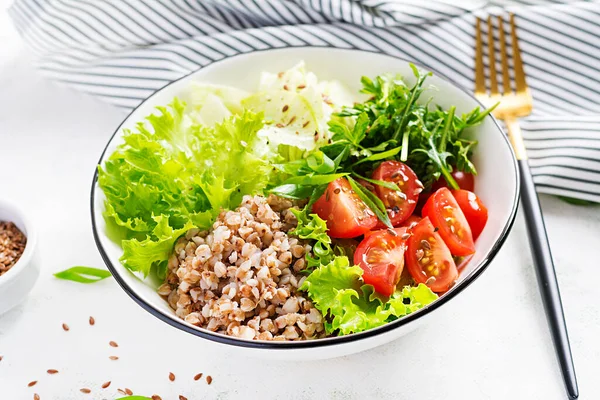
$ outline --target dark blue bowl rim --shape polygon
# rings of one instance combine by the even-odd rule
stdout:
[[[273,52],[292,49],[291,46],[284,48],[257,50],[228,56],[199,68],[167,84],[155,92],[131,111],[127,117],[122,121],[108,141],[101,155],[94,173],[91,191],[91,215],[93,235],[98,249],[107,267],[119,285],[135,302],[152,315],[172,326],[191,334],[222,344],[250,348],[275,350],[316,348],[339,345],[374,337],[398,328],[432,312],[448,302],[472,283],[485,271],[504,243],[514,223],[519,202],[520,186],[520,177],[516,158],[509,141],[498,122],[493,116],[489,116],[493,121],[506,143],[510,151],[515,177],[515,194],[510,215],[498,238],[482,262],[450,291],[431,304],[413,313],[379,327],[362,332],[349,335],[312,340],[300,341],[281,341],[275,342],[244,340],[188,326],[181,320],[166,315],[142,299],[120,276],[101,243],[95,216],[95,193],[97,185],[98,169],[110,144],[121,128],[124,122],[140,107],[160,91],[210,65],[216,64],[232,58],[254,53]],[[324,48],[334,51],[352,51],[377,54],[414,64],[421,69],[429,71],[450,83],[470,97],[483,108],[486,108],[469,91],[450,79],[429,67],[413,61],[379,52],[366,50],[352,49],[340,49],[327,46],[298,46],[293,49],[307,49]]]

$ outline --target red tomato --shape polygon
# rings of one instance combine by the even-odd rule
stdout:
[[[386,181],[396,183],[401,191],[396,191],[375,184],[375,192],[385,205],[388,211],[388,215],[393,226],[398,226],[412,214],[415,208],[419,195],[423,188],[423,186],[414,172],[407,165],[397,161],[383,161],[373,173],[372,178],[376,180]]]
[[[433,292],[445,292],[452,286],[458,277],[458,272],[450,251],[440,236],[436,231],[429,219],[426,217],[414,227],[412,234],[407,242],[406,260],[408,270],[416,283],[425,283]]]
[[[468,190],[472,192],[474,189],[474,175],[466,172],[455,170],[451,174],[454,179],[458,185],[460,189]],[[433,183],[432,187],[432,191],[434,192],[443,187],[449,187],[447,181],[442,175],[437,181]]]
[[[404,255],[406,248],[406,240],[409,236],[406,228],[396,228],[393,235],[388,229],[373,231],[358,245],[354,254],[354,263],[359,266],[364,270],[363,279],[366,283],[374,286],[375,291],[385,296],[390,296],[395,290],[397,284],[400,279],[404,265]]]
[[[459,272],[460,273],[466,267],[473,257],[475,255],[468,255],[470,256],[461,257],[457,257],[459,258],[455,259],[455,264],[457,264],[457,269]]]
[[[413,214],[406,220],[401,224],[401,227],[405,227],[410,230],[411,229],[415,227],[422,219],[422,218],[418,216]]]
[[[470,227],[472,234],[474,240],[477,239],[483,230],[487,222],[488,216],[488,211],[479,198],[475,193],[465,190],[456,190],[452,192]]]
[[[333,238],[353,238],[361,235],[373,228],[377,223],[377,217],[359,197],[354,192],[345,178],[339,178],[329,184],[325,192],[313,205],[313,211],[326,221],[328,229],[329,236]]]
[[[428,217],[435,227],[439,229],[439,233],[450,250],[452,255],[461,256],[466,256],[475,252],[475,248],[471,231],[468,222],[452,194],[448,188],[440,188],[430,197],[423,208],[422,213],[423,217]]]

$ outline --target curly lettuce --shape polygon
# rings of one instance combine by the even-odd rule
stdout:
[[[431,303],[439,297],[425,285],[421,284],[415,287],[407,286],[397,291],[388,299],[384,299],[375,293],[373,286],[365,284],[362,278],[363,270],[358,266],[351,266],[347,257],[337,256],[330,263],[316,268],[306,279],[300,289],[306,291],[316,307],[325,317],[325,329],[328,334],[348,335],[377,327],[411,313]]]
[[[239,115],[233,114],[219,123],[209,126],[198,121],[188,114],[184,103],[176,98],[168,107],[157,107],[157,113],[146,118],[145,122],[139,122],[134,130],[124,130],[123,142],[103,165],[99,167],[98,182],[106,197],[104,214],[106,221],[118,230],[125,239],[121,242],[124,252],[121,261],[130,270],[147,276],[154,266],[159,277],[164,276],[169,255],[177,238],[192,228],[208,228],[221,210],[237,207],[245,193],[261,193],[278,172],[273,170],[272,163],[278,155],[268,151],[263,139],[256,135],[263,126],[263,114],[246,111]]]

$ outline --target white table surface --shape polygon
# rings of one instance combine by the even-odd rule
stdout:
[[[89,286],[54,279],[52,273],[76,265],[104,267],[92,237],[88,195],[95,165],[106,142],[125,114],[88,96],[59,87],[39,76],[31,66],[31,58],[13,33],[0,29],[0,196],[11,198],[25,208],[40,232],[39,245],[43,258],[41,277],[26,302],[0,318],[0,400],[27,400],[39,393],[42,400],[109,399],[120,397],[116,390],[127,387],[142,395],[160,394],[164,400],[177,399],[180,393],[191,399],[415,399],[419,400],[458,399],[566,399],[538,291],[521,213],[508,240],[488,270],[474,284],[440,310],[434,325],[426,326],[386,346],[357,355],[316,362],[284,362],[224,356],[203,340],[169,327],[140,308],[111,279]],[[542,196],[542,205],[555,258],[581,391],[581,399],[600,399],[598,379],[600,368],[600,302],[597,294],[600,275],[597,251],[600,241],[600,207],[575,207],[552,197]],[[213,375],[213,385],[191,379],[197,372]],[[101,383],[112,380],[110,389],[100,390]],[[88,326],[88,316],[95,316],[96,326]],[[117,350],[108,346],[110,339],[121,345]],[[51,376],[44,371],[58,368],[59,374]],[[93,392],[85,396],[78,389],[87,387]],[[61,330],[62,322],[72,327],[68,333]],[[6,18],[0,13],[0,28],[6,25]],[[169,371],[177,376],[175,383],[168,380]],[[27,388],[28,381],[39,380],[34,388]],[[119,361],[109,361],[109,355],[119,355]]]

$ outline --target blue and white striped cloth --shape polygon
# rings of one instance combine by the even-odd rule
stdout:
[[[557,1],[537,0],[515,1],[325,0],[16,0],[9,11],[19,32],[37,56],[37,66],[44,75],[95,96],[125,110],[130,110],[155,91],[171,81],[212,62],[232,55],[263,49],[296,46],[325,46],[371,50],[414,60],[442,73],[466,88],[473,88],[474,24],[476,16],[512,11],[516,14],[520,41],[529,82],[534,98],[534,112],[522,124],[535,182],[540,192],[600,202],[600,40],[600,1]]]

